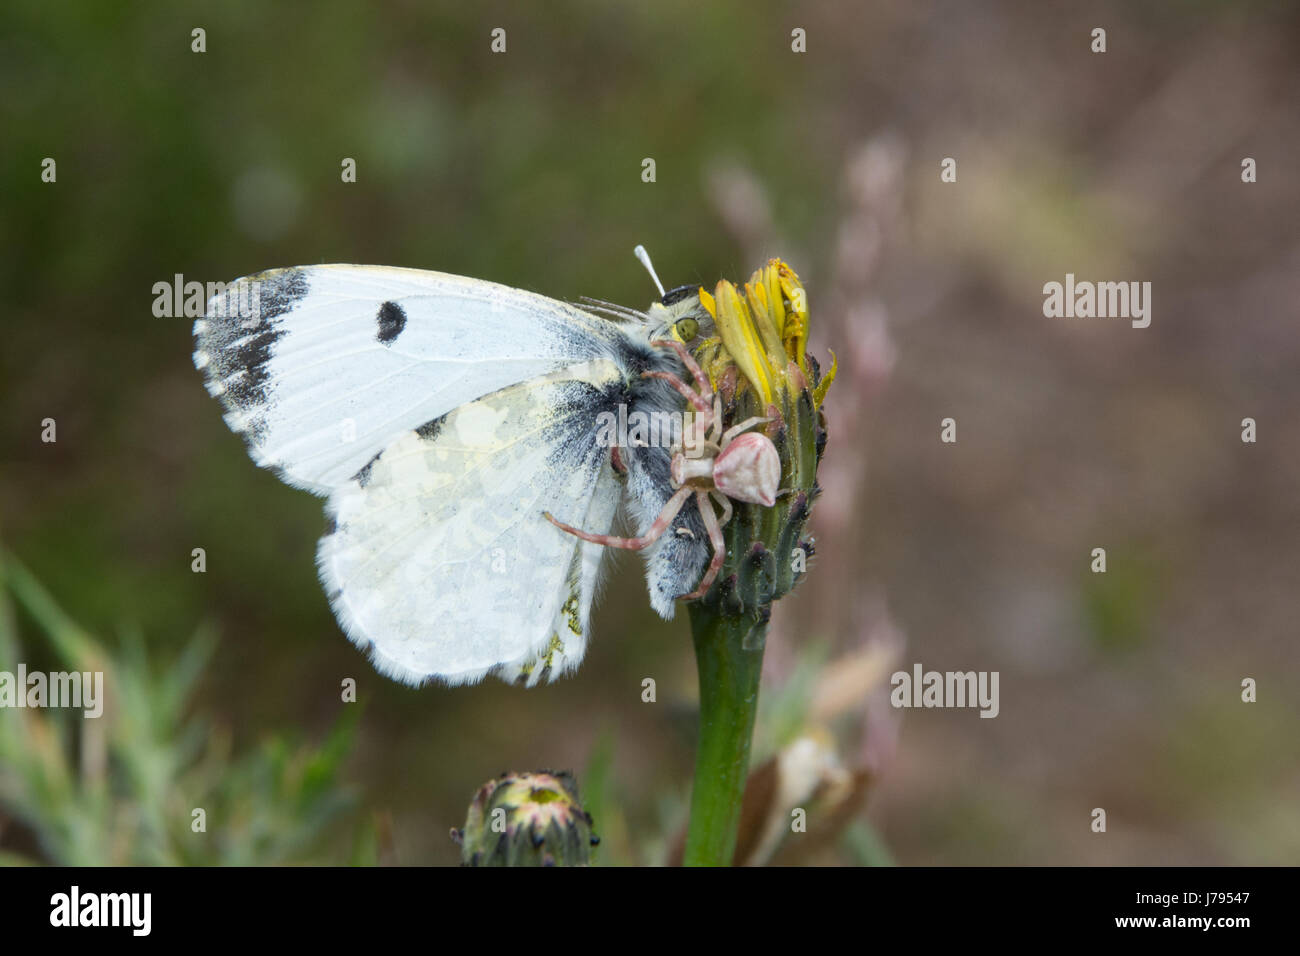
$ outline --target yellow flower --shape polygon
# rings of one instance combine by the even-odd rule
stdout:
[[[740,287],[728,281],[719,282],[712,293],[700,288],[700,302],[713,320],[716,333],[696,347],[696,356],[722,401],[724,427],[754,417],[766,419],[761,431],[771,440],[780,461],[780,493],[772,506],[734,502],[735,516],[725,529],[727,556],[717,584],[702,600],[724,615],[755,615],[754,620],[764,619],[772,602],[788,592],[803,574],[814,544],[802,534],[818,489],[815,473],[826,444],[827,426],[822,402],[837,370],[832,352],[832,366],[824,375],[807,349],[809,318],[806,293],[795,271],[779,259],[771,259]]]
[[[832,351],[832,366],[818,382],[806,352],[808,317],[806,293],[795,271],[782,261],[774,258],[753,274],[741,293],[731,281],[720,281],[712,294],[701,288],[700,301],[712,317],[719,337],[702,344],[701,352],[712,377],[728,364],[735,364],[764,407],[787,408],[800,392],[812,385],[811,394],[814,409],[819,408],[838,368]]]

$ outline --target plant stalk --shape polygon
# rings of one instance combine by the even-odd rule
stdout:
[[[690,818],[683,861],[686,866],[728,866],[733,862],[758,701],[767,616],[721,614],[701,602],[689,605],[700,687],[700,721]]]

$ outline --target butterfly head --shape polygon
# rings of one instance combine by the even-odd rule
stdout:
[[[701,287],[697,284],[687,284],[665,291],[655,271],[644,246],[638,245],[633,252],[646,269],[660,294],[659,301],[651,305],[647,312],[655,321],[655,329],[651,338],[671,338],[685,345],[693,346],[701,336],[701,321],[712,325],[711,319],[701,303],[700,297]]]

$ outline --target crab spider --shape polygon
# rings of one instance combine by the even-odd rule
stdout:
[[[670,372],[649,371],[643,374],[665,380],[697,410],[691,426],[693,441],[684,441],[685,447],[705,453],[700,457],[689,457],[681,444],[674,446],[670,469],[672,484],[677,489],[644,535],[632,538],[589,533],[557,520],[548,511],[544,516],[561,529],[591,543],[629,550],[643,550],[663,535],[688,499],[694,497],[710,540],[713,557],[696,590],[682,598],[691,601],[707,594],[725,559],[725,543],[721,531],[733,514],[731,499],[770,507],[775,503],[780,475],[780,460],[774,444],[766,435],[745,430],[771,419],[754,416],[721,432],[721,411],[708,379],[694,358],[679,342],[655,339],[653,346],[673,349],[698,384],[696,390]],[[721,519],[715,514],[712,505],[715,500],[721,509]]]

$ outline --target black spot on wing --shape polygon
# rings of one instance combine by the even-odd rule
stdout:
[[[377,340],[388,347],[401,333],[405,327],[407,318],[403,309],[395,301],[386,301],[381,306],[377,314],[378,328]]]
[[[447,416],[445,415],[431,420],[417,427],[415,431],[420,438],[427,441],[434,441],[440,432],[445,422]]]
[[[382,451],[375,454],[353,477],[359,484],[362,488],[366,487],[370,480],[373,467],[376,462],[382,456]]]

